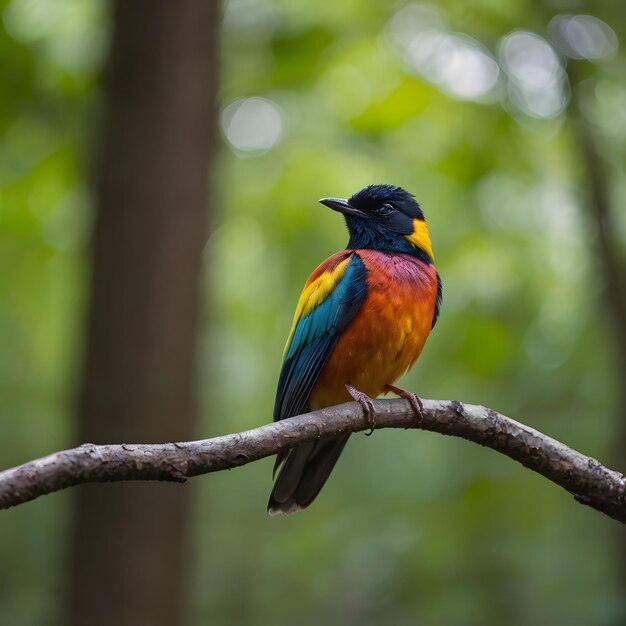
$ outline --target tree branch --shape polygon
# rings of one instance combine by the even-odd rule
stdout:
[[[157,480],[183,482],[190,477],[237,467],[266,457],[304,442],[369,429],[361,408],[358,403],[347,403],[259,427],[251,430],[199,441],[158,444],[85,444],[76,448],[58,452],[0,473],[0,508],[9,508],[52,492],[83,483],[140,480]],[[415,428],[463,438],[493,449],[519,462],[570,492],[578,501],[626,524],[626,479],[621,473],[607,468],[598,462],[533,429],[485,407],[463,404],[457,401],[439,401],[425,400],[423,418],[417,420],[408,402],[404,399],[374,400],[377,428]]]

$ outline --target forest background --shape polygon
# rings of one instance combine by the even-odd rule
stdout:
[[[426,214],[445,291],[441,319],[405,385],[427,398],[458,399],[495,408],[623,471],[626,467],[626,213],[626,67],[619,43],[626,35],[626,9],[621,2],[472,0],[417,4],[355,0],[327,3],[310,0],[230,0],[206,21],[205,39],[221,43],[186,79],[219,86],[216,108],[206,105],[206,125],[220,129],[219,146],[207,135],[207,226],[201,228],[197,331],[193,336],[193,416],[180,432],[171,413],[172,438],[183,432],[199,438],[247,429],[269,421],[282,350],[300,288],[313,267],[347,243],[340,217],[316,203],[321,196],[348,196],[370,182],[398,183],[415,194]],[[133,540],[147,528],[123,507],[149,488],[136,484],[110,509],[127,563],[109,545],[110,522],[93,532],[81,525],[86,506],[123,486],[82,487],[0,513],[0,623],[18,626],[77,623],[102,603],[103,623],[132,624],[126,600],[108,596],[106,577],[81,577],[81,554],[97,553],[103,570],[136,571],[129,593],[175,623],[258,624],[317,623],[614,625],[626,623],[626,540],[617,523],[577,504],[559,488],[494,452],[432,433],[384,430],[369,438],[355,436],[319,500],[305,514],[270,519],[264,511],[271,483],[271,460],[193,480],[191,484],[150,486],[155,499],[167,501],[175,489],[184,494],[174,542],[148,537],[138,557]],[[115,95],[107,66],[113,31],[132,26],[139,41],[144,23],[162,28],[153,43],[166,45],[170,32],[193,32],[193,20],[169,25],[163,3],[137,3],[134,16],[100,1],[1,0],[0,5],[0,455],[1,469],[79,442],[84,429],[85,362],[94,328],[90,242],[99,227],[103,164]],[[156,438],[146,410],[136,414],[135,441]],[[128,187],[147,188],[170,183],[137,172]],[[123,57],[118,67],[151,67],[153,56]],[[144,207],[136,238],[150,232],[150,207]],[[172,594],[155,593],[154,571]],[[174,217],[182,211],[176,200],[166,206]],[[149,310],[169,302],[165,290]],[[79,489],[94,496],[77,505]],[[163,520],[156,512],[149,520],[157,528]],[[184,264],[173,277],[185,281]]]

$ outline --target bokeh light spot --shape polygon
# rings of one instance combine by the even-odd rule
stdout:
[[[231,103],[224,108],[221,115],[221,123],[223,132],[230,145],[239,153],[247,153],[254,156],[265,152],[274,146],[279,140],[282,134],[283,118],[281,110],[277,104],[265,98],[253,97],[239,99]]]
[[[405,54],[405,60],[410,67],[453,97],[470,100],[478,99],[490,93],[498,81],[499,67],[488,51],[479,43],[466,35],[434,29],[416,33],[410,41]]]
[[[556,15],[549,24],[550,37],[560,51],[565,55],[574,59],[586,59],[592,61],[604,60],[615,56],[618,48],[618,37],[610,26],[598,18],[588,15]]]
[[[567,103],[569,94],[567,88],[565,72],[558,54],[548,42],[534,33],[523,31],[514,31],[503,39],[500,46],[501,62],[509,77],[508,94],[513,104],[529,116],[539,118],[552,118],[560,114]]]

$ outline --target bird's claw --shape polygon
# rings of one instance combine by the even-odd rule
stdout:
[[[418,395],[414,393],[393,385],[387,384],[385,387],[386,391],[390,391],[403,398],[408,400],[415,413],[419,422],[423,417],[423,413],[424,409],[422,400]]]
[[[370,430],[364,434],[369,437],[374,431],[376,427],[375,410],[372,399],[363,392],[359,391],[351,383],[346,383],[345,386],[348,392],[353,399],[361,405],[365,417],[370,428]]]

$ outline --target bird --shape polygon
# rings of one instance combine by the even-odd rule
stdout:
[[[422,209],[412,194],[397,185],[375,184],[363,188],[346,200],[334,197],[322,198],[319,202],[344,216],[349,238],[346,249],[332,255],[316,268],[306,282],[297,304],[292,326],[285,347],[277,388],[273,416],[275,421],[353,400],[360,401],[372,430],[376,425],[371,399],[384,393],[393,392],[408,399],[418,414],[423,407],[419,396],[395,386],[394,382],[414,364],[439,316],[442,300],[442,281],[436,268],[429,232]],[[304,443],[278,454],[274,468],[275,481],[268,503],[268,514],[289,514],[307,507],[313,502],[326,482],[349,438],[349,434]]]

